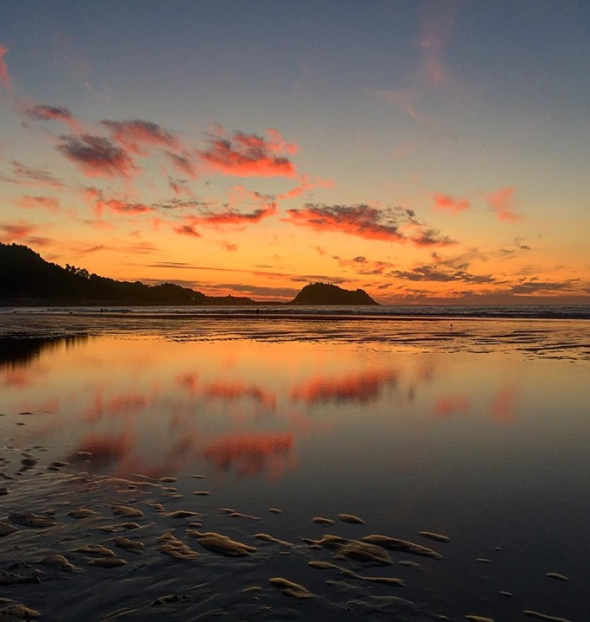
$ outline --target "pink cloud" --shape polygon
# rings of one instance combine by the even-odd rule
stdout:
[[[502,188],[492,193],[488,194],[485,198],[490,207],[495,211],[499,221],[509,221],[513,222],[520,221],[523,219],[520,215],[514,213],[514,187],[511,186]]]
[[[308,227],[317,232],[337,232],[372,240],[378,240],[405,243],[410,242],[418,246],[445,246],[453,243],[453,241],[442,237],[435,231],[426,227],[417,221],[413,210],[397,207],[380,209],[366,204],[344,205],[320,205],[306,203],[303,209],[293,209],[287,210],[288,216],[285,221],[300,226]]]
[[[320,205],[306,204],[303,209],[289,209],[287,221],[293,224],[310,228],[318,232],[323,232],[327,231],[344,233],[368,239],[392,241],[402,241],[404,237],[399,230],[399,219],[385,211],[365,204],[349,205]]]
[[[440,193],[433,193],[434,204],[434,208],[439,211],[447,211],[452,214],[456,214],[461,212],[470,208],[470,202],[466,199],[454,198],[452,196]]]
[[[117,146],[104,137],[86,134],[78,136],[61,136],[62,143],[55,148],[84,172],[88,177],[129,177],[138,170],[125,150]]]
[[[228,136],[223,128],[217,128],[216,133],[209,137],[209,144],[207,149],[198,152],[201,159],[214,169],[226,175],[246,177],[283,177],[292,178],[297,176],[294,166],[287,156],[293,154],[297,149],[295,143],[286,143],[278,131],[273,129],[267,131],[267,138],[238,131]]]
[[[5,54],[8,52],[8,48],[0,44],[0,80],[8,91],[12,93],[12,85],[10,76],[4,58]]]
[[[15,200],[15,204],[20,207],[26,209],[35,209],[40,208],[45,209],[51,212],[55,212],[59,211],[61,206],[59,200],[51,197],[42,196],[36,197],[25,195]]]

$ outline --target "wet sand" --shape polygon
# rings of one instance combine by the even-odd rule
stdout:
[[[528,411],[506,391],[490,406],[491,420],[471,425],[467,397],[445,393],[427,409],[413,409],[419,385],[428,396],[434,367],[415,365],[418,374],[402,392],[404,374],[387,370],[374,377],[361,368],[357,379],[349,374],[303,379],[275,393],[259,384],[260,372],[246,385],[205,383],[207,369],[221,378],[237,357],[237,343],[251,350],[253,341],[275,354],[289,342],[305,342],[321,348],[339,347],[337,361],[354,347],[365,355],[387,344],[382,360],[398,366],[402,354],[431,352],[471,354],[469,374],[474,375],[476,357],[489,352],[525,361],[544,359],[545,381],[550,382],[550,370],[585,366],[590,358],[589,323],[536,321],[506,320],[491,321],[415,319],[367,321],[348,318],[331,323],[319,318],[140,318],[64,317],[3,317],[2,333],[15,349],[0,354],[12,406],[0,405],[0,622],[28,619],[58,622],[84,620],[251,620],[386,621],[469,620],[476,622],[537,619],[564,622],[582,622],[590,606],[588,579],[578,570],[585,551],[572,551],[572,537],[585,543],[587,520],[583,483],[565,496],[579,530],[559,534],[560,517],[547,491],[564,490],[574,482],[567,477],[548,486],[565,453],[586,474],[584,428],[561,397],[557,417],[542,417],[532,432],[549,434],[552,445],[540,445],[543,463],[518,461],[531,434],[509,431]],[[172,350],[192,342],[229,342],[232,354],[214,367],[211,348],[195,350],[170,381],[171,393],[145,411],[145,383],[122,399],[98,400],[95,411],[82,399],[62,402],[58,414],[44,396],[64,389],[60,377],[50,376],[51,353],[115,336],[118,349],[129,340],[152,340],[161,362],[164,340]],[[236,417],[235,430],[250,416],[244,437],[227,434],[179,460],[189,435],[179,436],[162,465],[163,447],[152,440],[194,425],[197,411],[203,419],[193,438],[222,423],[225,410]],[[293,463],[291,438],[310,441],[299,469],[312,472],[273,490],[262,478],[266,468],[271,478]],[[132,460],[134,446],[112,446],[130,439],[120,422],[134,423],[141,432],[154,423],[154,435],[145,434],[146,460]],[[80,375],[80,386],[101,369],[112,368],[118,352],[114,347],[106,358],[89,358],[87,371],[76,365],[64,368]],[[99,443],[79,444],[80,431],[103,430],[112,427],[101,456]],[[211,475],[216,469],[227,477],[232,456],[238,466],[235,486],[224,489]],[[511,508],[531,508],[538,522],[526,523],[517,511],[504,521],[509,499]],[[386,395],[408,398],[384,401],[379,416],[371,415],[365,428],[358,422]],[[268,432],[259,440],[277,443],[267,459],[253,431]],[[525,468],[523,488],[509,497],[520,468]],[[13,406],[34,393],[39,397],[31,406]],[[421,491],[429,491],[427,511],[419,508]],[[471,397],[475,409],[483,385],[477,385]],[[433,482],[427,480],[448,467],[449,473]],[[560,383],[566,395],[579,385]],[[494,495],[494,487],[507,489],[506,497]],[[497,435],[489,446],[480,440],[490,434]],[[492,480],[481,465],[492,463]],[[352,431],[339,437],[337,424]],[[439,385],[445,389],[450,377],[442,376]],[[528,397],[536,411],[545,406]],[[42,361],[27,375],[31,361]],[[273,373],[282,371],[270,358]],[[129,377],[116,367],[123,382]],[[452,501],[449,490],[461,493]],[[332,412],[334,427],[325,417]]]
[[[560,320],[509,318],[425,317],[352,316],[340,315],[301,315],[288,317],[266,313],[257,317],[247,314],[216,314],[186,316],[177,314],[147,313],[132,315],[125,313],[40,313],[20,311],[14,314],[3,314],[0,329],[0,339],[13,338],[24,340],[39,338],[46,340],[81,339],[103,335],[112,335],[133,338],[137,335],[180,341],[221,341],[242,339],[280,343],[301,341],[370,344],[386,344],[393,349],[426,348],[433,352],[462,352],[485,353],[501,349],[520,353],[531,358],[559,358],[573,360],[590,360],[590,320]]]
[[[478,551],[474,551],[471,564],[453,548],[453,539],[415,525],[415,541],[396,538],[396,534],[376,534],[371,531],[371,517],[351,521],[346,513],[331,525],[318,524],[311,515],[296,541],[284,540],[286,514],[272,506],[264,516],[252,516],[247,509],[217,508],[213,497],[178,496],[162,481],[137,474],[128,478],[91,474],[48,459],[43,447],[1,447],[0,470],[4,490],[0,514],[0,621],[35,619],[46,621],[93,620],[323,620],[469,620],[476,622],[533,618],[574,622],[561,611],[543,611],[519,598],[519,584],[510,580],[510,555],[498,548],[489,566],[501,566],[501,579],[478,568]],[[440,578],[446,564],[461,568],[471,594],[450,592]],[[534,579],[545,590],[567,590],[570,582],[560,575],[540,572]]]

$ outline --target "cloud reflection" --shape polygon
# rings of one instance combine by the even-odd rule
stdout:
[[[250,477],[257,477],[265,473],[273,481],[278,480],[288,468],[294,468],[296,464],[293,452],[295,441],[293,432],[268,432],[258,434],[248,433],[227,435],[208,443],[203,450],[203,455],[214,467],[216,472],[223,474],[232,473],[239,478]]]
[[[363,404],[375,401],[380,397],[382,387],[389,385],[395,385],[398,378],[397,372],[390,370],[368,371],[353,373],[337,378],[332,378],[321,376],[317,376],[293,388],[290,394],[293,401],[300,401],[310,404],[319,404],[327,402],[357,402]]]

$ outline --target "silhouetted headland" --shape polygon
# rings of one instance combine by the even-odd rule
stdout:
[[[246,297],[226,296],[209,296],[195,290],[171,283],[149,285],[139,282],[118,281],[91,273],[86,269],[67,264],[65,268],[45,260],[36,252],[24,245],[0,243],[0,306],[66,306],[75,305],[90,306],[135,305],[247,306],[278,305],[378,305],[364,290],[349,291],[330,284],[316,283],[305,286],[294,299],[289,303],[256,301]]]
[[[379,305],[364,290],[360,289],[353,291],[343,289],[335,285],[322,283],[314,283],[305,286],[289,304],[298,305]]]

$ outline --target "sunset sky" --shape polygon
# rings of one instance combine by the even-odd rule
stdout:
[[[262,300],[289,300],[309,281],[332,282],[348,289],[363,288],[380,303],[452,303],[590,302],[590,3],[583,0],[225,0],[163,1],[139,0],[88,2],[4,2],[0,24],[0,242],[26,244],[50,261],[84,267],[103,276],[148,283],[173,282],[213,295],[240,295]]]

